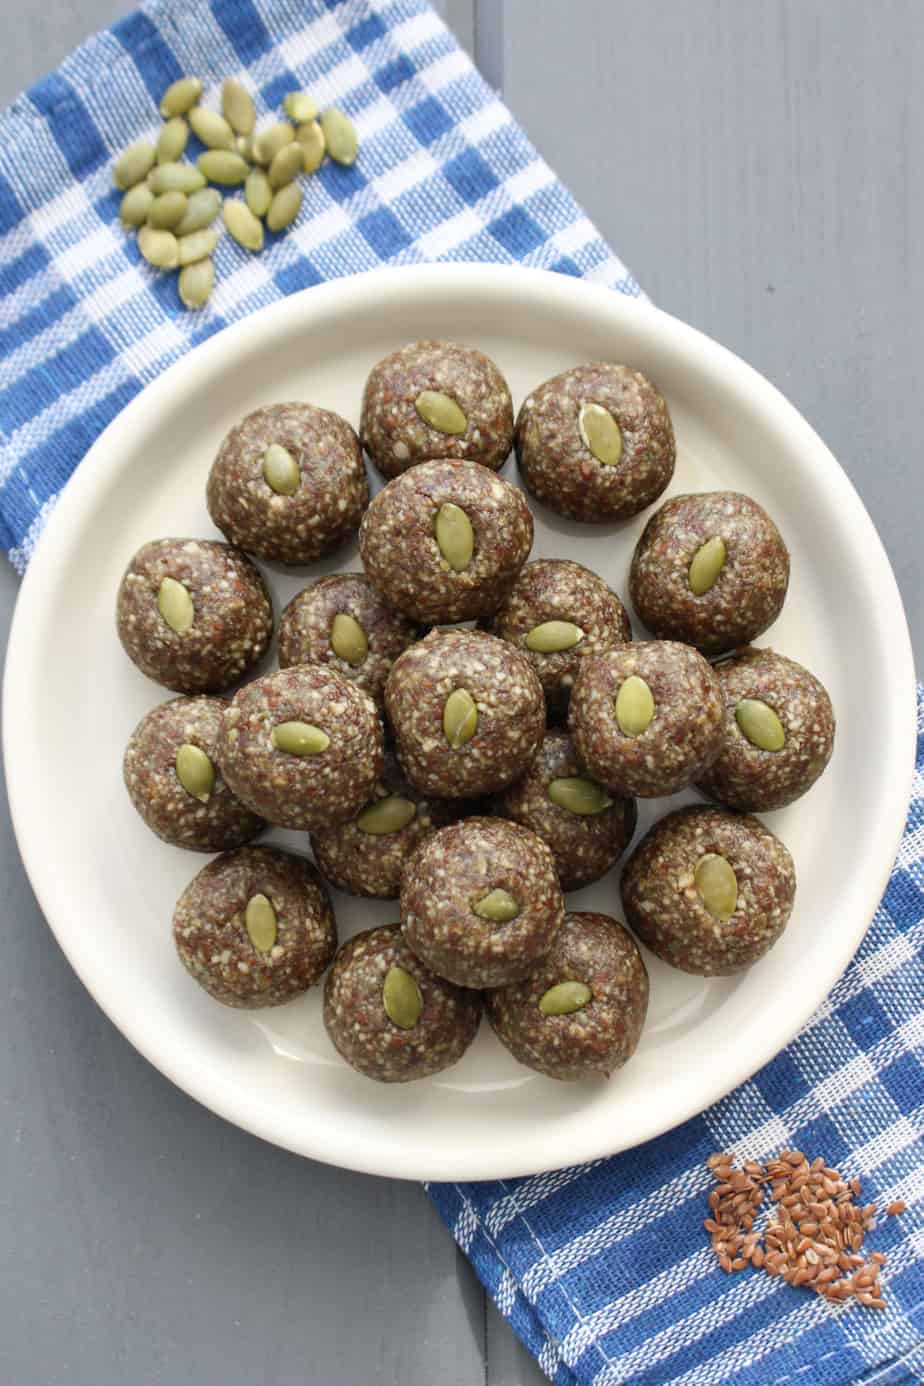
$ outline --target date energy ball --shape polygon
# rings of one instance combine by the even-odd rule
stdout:
[[[568,913],[551,949],[536,970],[525,979],[489,993],[485,1001],[489,1020],[498,1038],[518,1061],[549,1077],[573,1081],[592,1074],[607,1077],[622,1066],[636,1050],[647,1013],[649,990],[647,971],[635,941],[621,924],[602,913]]]
[[[480,465],[463,461],[439,460],[421,464],[393,480],[372,500],[360,527],[360,550],[366,574],[387,603],[415,621],[425,624],[456,623],[490,614],[502,603],[529,553],[533,539],[533,520],[522,492]]]
[[[746,644],[767,629],[780,613],[788,589],[789,552],[774,522],[760,505],[741,493],[722,491],[675,496],[666,502],[648,521],[633,554],[629,583],[630,596],[638,616],[656,637],[690,643],[708,655],[717,655]]]
[[[357,572],[322,577],[297,594],[284,609],[279,622],[279,664],[283,668],[305,663],[326,665],[357,685],[382,706],[385,680],[396,658],[421,635],[420,629],[405,617],[388,607],[365,577]]]
[[[367,802],[383,767],[383,732],[373,701],[361,689],[324,666],[301,665],[256,679],[238,692],[223,715],[217,752],[222,775],[234,794],[259,815],[279,826],[310,831],[352,818]]]
[[[410,344],[384,358],[372,370],[365,385],[360,428],[363,445],[382,475],[390,479],[423,462],[438,458],[458,458],[481,464],[493,470],[500,469],[511,450],[513,439],[513,413],[509,389],[497,366],[480,351],[453,343],[425,340]]]
[[[382,1082],[405,1082],[434,1075],[459,1061],[474,1039],[480,1023],[482,1003],[479,993],[459,988],[432,973],[406,946],[398,923],[360,932],[341,947],[326,981],[324,996],[324,1023],[333,1045],[349,1065],[367,1077]]]
[[[217,749],[222,715],[228,704],[224,699],[202,695],[172,699],[150,710],[135,727],[123,757],[123,778],[133,805],[148,827],[159,837],[172,845],[202,852],[224,851],[241,846],[258,835],[267,824],[231,793],[217,766]]]
[[[498,816],[518,823],[540,837],[550,849],[564,891],[577,890],[606,875],[628,845],[636,827],[637,813],[634,799],[614,795],[586,776],[568,734],[561,730],[548,731],[527,773],[493,800],[493,810]]]
[[[194,539],[166,538],[144,544],[131,559],[120,584],[117,599],[117,631],[125,652],[145,675],[164,686],[180,693],[220,692],[230,687],[263,658],[273,633],[272,602],[261,574],[242,551],[220,542]]]
[[[731,808],[752,812],[776,810],[796,800],[814,784],[826,767],[833,751],[835,720],[830,698],[822,683],[802,665],[771,650],[748,647],[715,666],[725,709],[724,737],[719,757],[699,779],[698,787],[704,795]]]
[[[539,837],[516,824],[497,818],[473,817],[445,828],[428,839],[407,865],[402,880],[400,907],[404,936],[411,950],[439,975],[463,987],[480,988],[500,987],[528,975],[550,948],[564,918],[564,901],[550,850]]]
[[[701,976],[731,975],[761,959],[782,934],[792,911],[796,885],[793,861],[785,845],[756,818],[711,807],[689,807],[668,814],[646,834],[627,861],[621,881],[622,900],[628,922],[642,942],[663,961],[686,972]]]
[[[569,727],[579,759],[591,776],[617,794],[650,798],[675,793],[693,783],[719,754],[724,732],[724,708],[717,676],[705,659],[693,647],[668,640],[630,643],[583,662],[572,694],[569,711]]]
[[[485,626],[489,631],[514,645],[530,661],[542,684],[550,714],[557,715],[566,711],[571,689],[582,659],[632,640],[629,618],[619,597],[595,574],[581,564],[570,560],[540,559],[523,567],[505,600]]]
[[[472,628],[453,631],[436,630],[404,652],[395,663],[385,686],[385,704],[402,766],[409,779],[421,792],[441,798],[473,798],[503,789],[526,772],[542,740],[545,728],[545,706],[541,685],[529,663],[508,643]]]
[[[518,414],[514,441],[520,473],[530,491],[553,510],[576,520],[593,523],[626,519],[650,505],[665,489],[674,473],[675,441],[667,404],[657,389],[643,374],[624,365],[598,362],[574,367],[544,382],[526,398]]]
[[[318,867],[329,882],[343,890],[356,895],[389,899],[398,898],[403,869],[407,861],[426,838],[458,818],[461,802],[430,798],[412,786],[402,772],[395,756],[386,752],[383,772],[368,802],[356,817],[344,823],[319,829],[311,833],[310,841]]]
[[[246,416],[224,439],[209,473],[206,496],[210,518],[230,541],[265,559],[291,565],[310,563],[340,547],[356,530],[370,495],[359,440],[350,425],[337,414],[308,404],[286,403],[259,408]]]
[[[173,931],[178,956],[189,973],[214,999],[234,1008],[260,1008],[284,1004],[317,983],[334,955],[337,941],[335,921],[325,886],[309,861],[271,847],[244,847],[218,857],[203,868],[182,894],[174,912]]]

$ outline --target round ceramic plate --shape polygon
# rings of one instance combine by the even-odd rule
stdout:
[[[217,1113],[273,1142],[325,1161],[385,1175],[437,1179],[509,1177],[598,1157],[654,1137],[722,1096],[775,1054],[820,1003],[857,948],[885,885],[908,803],[914,723],[912,658],[899,595],[879,538],[845,475],[807,423],[764,379],[714,342],[656,310],[569,277],[504,266],[444,265],[381,271],[317,287],[283,300],[205,342],[148,387],[104,432],[69,483],[23,582],[10,643],[4,694],[5,753],[16,834],[38,900],[74,968],[117,1026],[167,1076]],[[829,688],[838,718],[837,747],[826,775],[802,802],[765,818],[795,857],[799,885],[795,910],[784,937],[763,961],[739,977],[704,981],[671,970],[647,954],[652,1001],[641,1045],[631,1062],[610,1080],[557,1083],[516,1064],[485,1026],[462,1062],[436,1078],[408,1085],[380,1086],[351,1071],[334,1052],[322,1026],[320,989],[285,1007],[249,1014],[217,1006],[188,978],[174,955],[170,920],[175,899],[205,860],[155,840],[132,809],[120,778],[123,748],[139,717],[167,695],[133,668],[114,634],[114,597],[125,563],[142,541],[166,535],[215,537],[203,500],[208,467],[224,434],[247,410],[279,400],[307,400],[335,410],[357,425],[363,382],[372,363],[402,343],[425,336],[476,344],[500,364],[518,406],[530,388],[570,365],[599,358],[630,363],[653,377],[670,403],[679,455],[671,492],[740,488],[770,510],[792,551],[792,581],[784,613],[762,642],[809,665]],[[629,559],[647,515],[621,526],[579,526],[536,506],[534,555],[579,558],[625,596]],[[394,902],[368,902],[333,892],[341,937],[397,918]],[[311,576],[360,567],[355,545],[307,572],[268,571],[278,610]],[[621,914],[617,870],[597,884],[568,897],[569,907]],[[639,832],[682,799],[641,804]],[[304,852],[305,836],[274,830],[270,839]]]

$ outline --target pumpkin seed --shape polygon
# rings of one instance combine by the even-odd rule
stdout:
[[[330,641],[331,647],[336,655],[354,667],[361,665],[366,658],[368,651],[368,640],[363,628],[355,618],[346,613],[337,613],[333,619]]]
[[[187,123],[181,116],[176,116],[167,121],[161,130],[157,140],[156,149],[156,160],[158,164],[178,161],[185,151],[188,140],[189,130]]]
[[[164,621],[175,633],[182,635],[190,629],[194,621],[194,605],[188,589],[180,582],[169,576],[163,578],[159,586],[157,601],[159,611]]]
[[[464,510],[454,503],[448,502],[440,506],[435,519],[435,537],[440,553],[452,570],[458,572],[464,571],[471,562],[474,546],[474,532],[469,518]]]
[[[158,269],[172,269],[178,266],[178,246],[176,238],[172,232],[145,225],[139,229],[137,240],[140,252],[147,262]]]
[[[199,171],[209,181],[228,186],[239,185],[245,181],[249,168],[247,162],[235,151],[228,149],[209,149],[200,155],[197,161]]]
[[[178,238],[179,265],[184,266],[192,264],[211,256],[217,244],[219,234],[211,228],[199,230]]]
[[[187,195],[187,209],[182,220],[175,229],[175,233],[179,238],[210,226],[217,216],[221,208],[221,195],[216,189],[203,187]]]
[[[703,856],[698,863],[694,872],[695,886],[704,906],[711,914],[722,922],[727,921],[733,914],[737,904],[738,888],[735,872],[726,858],[718,854],[711,853]]]
[[[175,760],[175,767],[177,778],[186,792],[203,803],[207,803],[213,790],[215,779],[215,769],[209,756],[199,747],[189,743],[179,746]]]
[[[306,91],[294,91],[287,94],[283,102],[283,108],[294,124],[298,125],[316,120],[319,113],[319,108],[314,100]]]
[[[263,475],[266,482],[276,494],[288,496],[295,494],[301,483],[301,474],[297,461],[288,450],[279,444],[270,444],[266,449],[263,456]]]
[[[566,651],[583,641],[584,633],[581,628],[570,622],[558,620],[551,620],[535,626],[527,635],[525,642],[527,648],[534,652],[551,653]]]
[[[294,142],[283,147],[274,157],[269,167],[268,176],[269,182],[274,191],[292,182],[295,177],[303,171],[303,148],[299,143]]]
[[[295,140],[295,130],[291,124],[283,121],[274,124],[255,136],[253,143],[253,157],[256,162],[267,167],[280,150]]]
[[[775,711],[765,702],[759,699],[743,698],[735,706],[735,717],[739,727],[749,742],[756,747],[768,752],[778,752],[784,747],[786,738],[784,728]]]
[[[341,165],[350,166],[356,161],[358,147],[358,137],[354,126],[347,116],[336,108],[331,108],[320,115],[320,122],[325,138],[327,150],[333,160]]]
[[[249,162],[254,162],[253,146],[254,142],[254,135],[251,133],[244,135],[237,135],[235,142],[234,150]]]
[[[411,801],[399,795],[389,795],[377,801],[364,810],[356,819],[357,827],[363,832],[370,835],[385,835],[401,831],[413,820],[417,813],[416,805]]]
[[[144,223],[154,199],[154,194],[145,182],[136,185],[125,193],[120,204],[120,219],[123,225],[130,227],[138,227]]]
[[[284,230],[295,220],[302,206],[302,189],[296,181],[281,188],[275,193],[266,216],[266,224],[270,231],[277,232]]]
[[[188,200],[185,194],[178,191],[164,193],[155,198],[150,207],[147,220],[149,225],[158,229],[174,229],[180,222],[187,208]]]
[[[151,170],[148,180],[152,191],[158,196],[171,191],[180,191],[188,195],[205,187],[206,179],[202,172],[192,165],[180,162],[167,162],[156,166]]]
[[[616,420],[606,408],[596,403],[584,403],[580,409],[578,419],[579,433],[586,447],[599,462],[605,465],[617,465],[621,459],[623,447],[622,433]]]
[[[296,132],[296,139],[303,151],[303,172],[307,174],[313,173],[320,167],[326,152],[326,144],[323,131],[319,123],[314,119],[299,126]]]
[[[215,280],[214,262],[209,258],[204,258],[184,266],[180,271],[178,279],[178,294],[184,306],[193,310],[203,307],[211,294]]]
[[[517,900],[506,890],[496,887],[471,907],[474,914],[481,918],[500,923],[509,922],[517,917],[521,912],[521,908]]]
[[[653,696],[647,683],[638,675],[631,675],[622,683],[615,700],[615,713],[617,722],[624,735],[631,737],[639,736],[645,732],[653,719],[655,708]]]
[[[592,1000],[592,992],[584,983],[573,981],[566,981],[555,985],[545,991],[538,1003],[541,1013],[550,1016],[570,1015],[582,1009]]]
[[[250,212],[256,217],[261,218],[265,216],[271,203],[273,194],[267,175],[262,169],[252,169],[248,175],[245,184],[245,199]]]
[[[230,150],[234,149],[234,133],[230,124],[223,116],[205,107],[197,105],[190,109],[187,118],[190,126],[199,140],[210,149]]]
[[[459,749],[473,738],[477,729],[478,719],[477,706],[468,691],[462,688],[456,688],[448,696],[444,705],[443,720],[443,728],[446,739],[453,749]]]
[[[323,730],[313,725],[298,721],[279,723],[272,731],[272,743],[276,749],[295,756],[317,755],[324,752],[330,746],[330,738]]]
[[[694,555],[688,571],[689,586],[694,595],[703,595],[711,589],[717,580],[726,560],[726,546],[721,536],[714,536],[701,545]]]
[[[269,952],[275,945],[277,938],[277,918],[275,910],[271,902],[265,894],[257,893],[248,900],[245,912],[245,927],[251,943],[258,952]]]
[[[236,199],[225,199],[223,206],[223,218],[225,226],[237,243],[247,250],[254,252],[262,250],[264,242],[264,234],[263,225],[244,202]]]
[[[426,390],[417,395],[415,402],[415,408],[420,418],[431,427],[444,434],[453,435],[463,434],[467,427],[467,418],[458,403],[448,395],[440,391]]]
[[[555,778],[547,786],[548,797],[552,803],[576,815],[587,816],[599,814],[612,805],[613,801],[596,782],[577,776]]]
[[[246,136],[253,132],[255,121],[255,109],[253,100],[246,88],[237,79],[229,78],[223,82],[221,94],[221,107],[224,118],[237,134]]]
[[[160,113],[165,119],[184,114],[198,101],[202,94],[203,88],[202,82],[198,79],[193,77],[186,77],[177,80],[169,86],[161,98]]]
[[[398,966],[391,966],[385,976],[382,993],[383,1005],[387,1016],[395,1025],[404,1030],[414,1029],[419,1022],[423,1009],[423,998],[416,980],[409,972]]]
[[[119,157],[113,165],[113,179],[119,189],[126,191],[144,180],[155,164],[156,154],[155,146],[148,141],[141,140],[131,144]]]

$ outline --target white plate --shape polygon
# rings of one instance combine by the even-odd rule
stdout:
[[[718,1099],[776,1053],[820,1003],[858,946],[887,880],[908,802],[914,735],[913,666],[902,608],[890,567],[869,518],[843,472],[805,421],[766,381],[719,345],[654,309],[564,276],[509,267],[444,265],[380,271],[307,290],[265,309],[201,345],[147,388],[103,433],[66,489],[24,581],[10,642],[4,693],[4,740],[13,818],[24,861],[41,906],[74,968],[117,1026],[166,1075],[214,1111],[271,1141],[318,1159],[385,1175],[437,1179],[508,1177],[602,1156],[655,1136]],[[765,819],[793,851],[799,880],[796,908],[785,935],[765,960],[738,978],[704,981],[670,970],[648,955],[653,999],[637,1056],[610,1082],[555,1083],[517,1065],[485,1026],[464,1060],[441,1076],[415,1084],[382,1087],[355,1074],[334,1053],[321,1024],[320,990],[282,1008],[249,1015],[216,1006],[184,973],[174,955],[170,926],[174,900],[205,859],[159,843],[135,815],[120,780],[123,747],[138,718],[166,695],[129,664],[114,633],[114,597],[126,560],[144,540],[165,535],[213,536],[204,501],[206,473],[223,434],[245,411],[270,402],[302,398],[332,408],[357,425],[362,384],[372,363],[397,345],[427,335],[476,344],[500,363],[518,405],[529,389],[560,369],[594,358],[629,362],[652,376],[668,397],[679,444],[673,492],[738,487],[769,508],[792,551],[792,582],[783,616],[763,641],[809,665],[830,689],[838,719],[836,751],[826,775],[803,801]],[[625,595],[628,561],[645,515],[622,527],[579,527],[535,506],[537,555],[578,557]],[[334,895],[341,936],[396,918],[396,906]],[[619,913],[618,872],[569,898],[569,906]],[[279,606],[307,580],[275,569],[269,576]],[[359,567],[355,546],[311,573]],[[641,830],[677,801],[642,804]],[[275,831],[272,838],[305,848],[304,836]]]

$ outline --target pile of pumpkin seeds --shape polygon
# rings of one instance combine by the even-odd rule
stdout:
[[[287,117],[256,133],[256,114],[252,96],[238,80],[226,79],[221,90],[221,114],[200,104],[204,86],[198,78],[184,77],[170,85],[159,104],[164,123],[156,142],[138,140],[122,153],[113,166],[114,183],[124,193],[120,208],[121,224],[136,231],[140,253],[151,266],[164,271],[179,270],[178,292],[187,309],[200,309],[208,300],[216,278],[212,256],[219,237],[213,226],[220,212],[226,230],[241,247],[254,254],[264,248],[264,227],[281,233],[296,219],[303,199],[298,176],[317,172],[325,157],[347,167],[357,160],[357,134],[349,118],[335,107],[322,112],[308,92],[290,91],[282,104]],[[191,131],[205,147],[194,164],[183,159]],[[209,184],[243,189],[243,197],[225,196]]]

